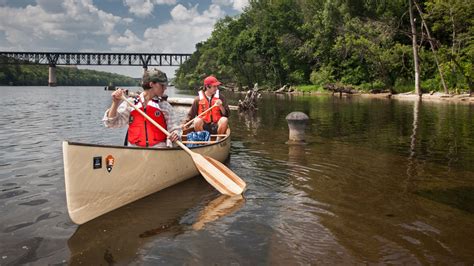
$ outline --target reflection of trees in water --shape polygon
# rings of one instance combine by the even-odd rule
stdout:
[[[128,264],[137,259],[137,255],[141,249],[147,249],[146,244],[154,241],[158,238],[174,238],[191,230],[203,229],[204,225],[230,213],[234,212],[242,206],[244,202],[243,198],[225,198],[220,195],[213,200],[209,199],[209,193],[213,194],[207,184],[196,178],[156,193],[111,212],[80,226],[67,242],[71,253],[70,263],[88,265],[111,264],[117,263],[122,264]],[[186,217],[196,217],[189,221]],[[208,195],[202,193],[208,191]]]
[[[417,150],[419,130],[421,126],[419,123],[419,117],[422,115],[420,111],[421,100],[414,102],[413,113],[412,133],[410,137],[410,151],[406,170],[407,176],[405,192],[412,191],[416,194],[430,200],[450,206],[470,213],[474,213],[474,193],[474,189],[469,187],[463,187],[465,186],[450,188],[444,187],[437,189],[418,189],[415,185],[416,178],[420,175],[423,170],[422,167],[426,162],[417,159]],[[458,160],[458,148],[457,137],[448,138],[456,133],[451,132],[451,127],[448,127],[448,131],[444,132],[449,136],[444,136],[442,131],[438,129],[440,132],[436,132],[435,137],[437,138],[448,137],[447,149],[445,155],[447,161],[447,165],[450,170],[454,170],[452,164]],[[444,117],[439,121],[447,121],[448,117]],[[442,114],[446,114],[446,112],[441,112]],[[434,146],[437,144],[433,143],[431,144]],[[448,186],[455,185],[453,183]]]
[[[256,135],[257,131],[261,126],[261,117],[257,116],[256,112],[239,112],[238,119],[238,120],[240,124],[246,126],[244,127]]]
[[[406,188],[407,190],[411,180],[416,177],[417,173],[416,147],[419,122],[418,117],[419,119],[419,106],[421,102],[421,100],[414,102],[413,113],[412,133],[410,137],[410,151],[408,159],[406,174],[407,172],[407,186]]]
[[[457,188],[441,189],[433,189],[417,190],[416,194],[425,198],[444,204],[448,205],[452,207],[469,213],[474,215],[474,188],[470,187],[455,187]]]

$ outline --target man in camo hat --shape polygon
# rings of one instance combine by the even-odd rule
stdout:
[[[142,80],[142,87],[144,91],[134,99],[134,104],[161,126],[170,132],[170,136],[167,136],[132,107],[127,104],[127,102],[122,102],[123,89],[118,89],[112,93],[112,105],[105,113],[103,120],[105,126],[111,128],[118,128],[128,125],[127,139],[125,143],[131,146],[148,147],[159,147],[172,146],[171,142],[174,142],[179,139],[182,133],[180,126],[172,107],[163,97],[165,91],[167,87],[168,81],[166,74],[155,68],[145,71]]]
[[[144,90],[151,89],[150,82],[159,83],[165,86],[168,86],[168,81],[167,77],[165,73],[155,68],[150,70],[145,71],[145,72],[142,79],[142,87]]]

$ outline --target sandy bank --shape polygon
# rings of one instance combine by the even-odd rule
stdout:
[[[432,94],[426,93],[422,95],[421,99],[422,101],[439,102],[461,103],[466,104],[474,104],[474,97],[470,97],[469,94],[451,94],[439,93],[437,92]],[[380,98],[388,98],[397,100],[414,101],[418,100],[419,98],[418,94],[410,93],[393,94],[387,93],[382,93],[380,94],[355,94],[363,97]]]
[[[459,103],[466,104],[474,104],[474,96],[470,97],[469,94],[448,94],[436,92],[432,94],[426,93],[422,95],[422,101],[439,102]],[[384,93],[373,94],[369,93],[362,93],[348,94],[342,93],[342,97],[357,97],[378,98],[382,98],[400,100],[411,101],[415,101],[419,99],[418,95],[411,93],[402,93],[398,94]],[[289,94],[304,95],[324,95],[333,94],[330,92],[309,92],[304,93],[300,92],[292,92]],[[332,95],[335,97],[339,97],[340,93],[336,93]]]
[[[429,94],[423,94],[422,97],[422,101],[446,102],[463,103],[470,104],[474,104],[474,97],[470,97],[469,94],[449,94],[441,93],[435,92],[437,93]],[[396,94],[391,96],[391,98],[399,100],[410,100],[414,101],[419,99],[418,95],[417,95],[413,93],[405,93],[403,94]]]

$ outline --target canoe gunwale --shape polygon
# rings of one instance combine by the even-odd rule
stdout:
[[[97,147],[111,148],[124,149],[148,150],[166,151],[171,150],[181,150],[183,149],[178,146],[169,148],[169,147],[162,148],[150,147],[125,146],[121,145],[101,144],[97,144],[78,142],[64,140],[64,142],[67,142],[69,146],[70,145],[84,146]],[[226,134],[228,135],[218,141],[209,143],[210,144],[203,144],[199,146],[191,147],[188,148],[192,150],[194,149],[198,149],[203,147],[207,147],[215,145],[219,145],[221,143],[225,141],[229,138],[230,134]]]

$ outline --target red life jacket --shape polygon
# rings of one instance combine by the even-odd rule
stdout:
[[[216,92],[211,99],[211,103],[210,104],[207,97],[202,90],[200,90],[199,93],[199,100],[198,115],[205,111],[215,104],[216,101],[219,100],[219,90],[216,91]],[[222,116],[220,109],[216,107],[211,110],[211,111],[207,113],[203,116],[198,116],[203,119],[205,123],[217,123]]]
[[[162,142],[166,140],[167,136],[162,132],[154,125],[150,122],[146,120],[146,118],[134,109],[130,113],[130,118],[128,130],[128,142],[134,145],[142,147],[147,147],[156,145],[157,143]],[[159,101],[154,99],[150,100],[144,109],[143,104],[144,99],[142,94],[135,99],[134,104],[162,127],[167,129],[166,121],[163,114],[158,105]]]

